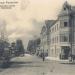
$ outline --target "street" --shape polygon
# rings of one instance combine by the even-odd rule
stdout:
[[[3,69],[0,71],[0,75],[75,75],[75,64],[62,63],[62,62],[55,61],[45,60],[43,63],[42,59],[34,55],[35,56],[30,55],[26,55],[23,57],[18,57],[14,58],[11,60],[11,64],[10,67]]]

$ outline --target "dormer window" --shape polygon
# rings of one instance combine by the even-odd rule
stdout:
[[[66,10],[65,6],[64,9],[65,10]]]

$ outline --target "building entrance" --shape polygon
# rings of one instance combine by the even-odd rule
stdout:
[[[70,51],[70,47],[68,46],[63,46],[61,47],[61,51],[60,58],[63,59],[68,59],[68,58]]]

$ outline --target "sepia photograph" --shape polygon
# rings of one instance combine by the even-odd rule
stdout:
[[[0,0],[0,75],[75,75],[75,0]]]

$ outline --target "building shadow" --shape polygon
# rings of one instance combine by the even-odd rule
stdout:
[[[6,64],[1,65],[0,68],[4,69],[11,68],[15,68],[28,67],[41,67],[43,66],[39,64],[37,65],[33,63],[35,62],[23,62],[19,61],[21,62],[10,62]]]
[[[0,69],[6,69],[10,67],[11,63],[9,62],[10,63],[6,63],[0,64]]]

